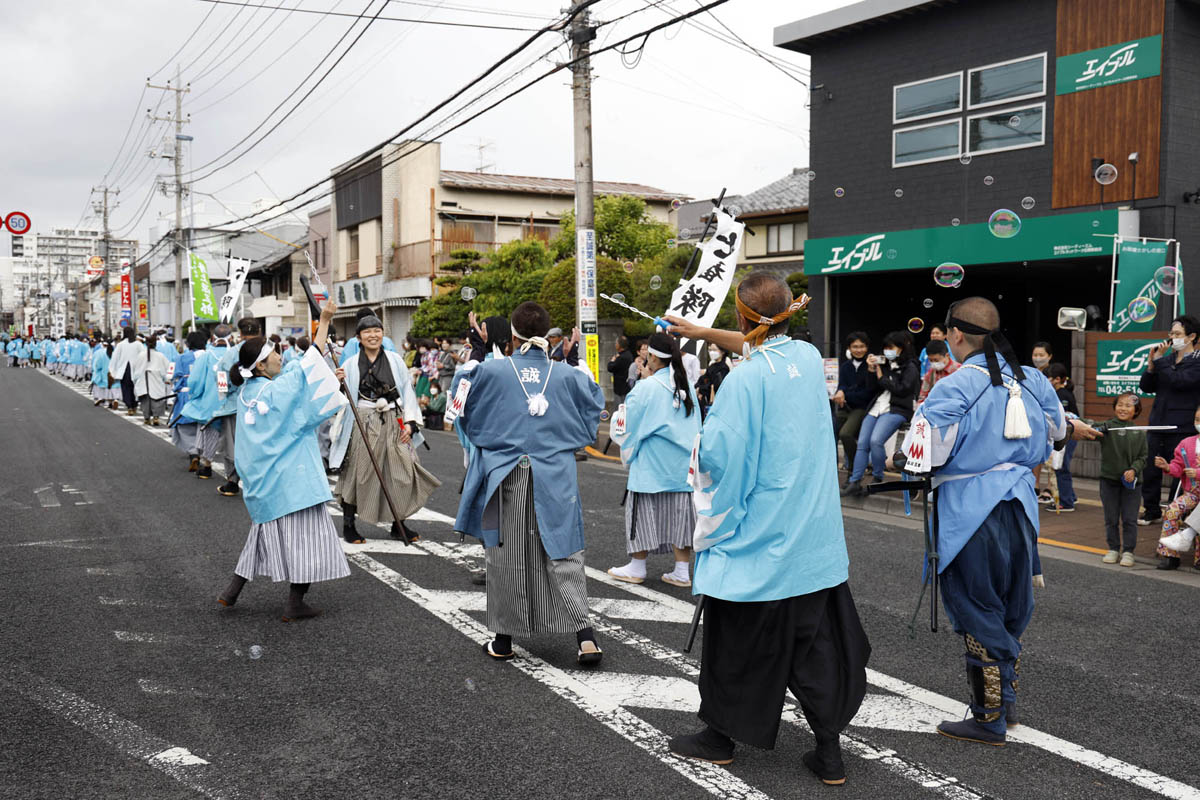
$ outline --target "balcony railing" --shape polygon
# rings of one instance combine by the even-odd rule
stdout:
[[[346,265],[346,279],[357,278],[359,275],[359,262],[357,259],[352,261],[348,261]]]

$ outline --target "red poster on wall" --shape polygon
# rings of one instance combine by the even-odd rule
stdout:
[[[123,312],[131,312],[124,315],[128,317],[132,311],[132,300],[131,277],[128,271],[121,275],[121,308]]]

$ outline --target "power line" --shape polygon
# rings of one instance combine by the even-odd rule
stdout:
[[[213,55],[209,62],[199,68],[196,74],[189,77],[189,83],[197,83],[217,68],[223,63],[222,57],[230,47],[234,45],[241,33],[246,32],[246,43],[259,31],[255,21],[263,9],[256,7],[242,26],[242,31],[226,38],[219,49]],[[268,18],[276,12],[268,11]],[[234,53],[238,52],[235,47]]]
[[[179,56],[216,10],[216,6],[212,6],[200,22],[176,52],[161,66],[149,75],[148,78],[153,78],[166,68]]]
[[[250,42],[253,36],[244,43],[241,48],[245,54],[227,72],[192,97],[193,105],[201,97],[211,92],[237,72],[246,62],[259,53],[265,44],[278,33],[280,29],[296,9],[294,8],[283,16],[258,44],[251,47]],[[313,30],[320,24],[319,19],[300,39],[291,41],[287,44],[287,50],[293,49]],[[222,100],[239,90],[255,78],[251,78],[223,97]],[[255,77],[276,63],[276,59],[269,59],[263,69]],[[304,0],[296,0],[298,6]],[[199,80],[202,75],[193,80]]]
[[[134,113],[129,122],[127,128],[112,162],[106,171],[101,182],[102,185],[107,185],[109,175],[119,159],[125,147],[138,115],[138,111],[141,107],[141,103],[146,91],[147,86],[143,86],[142,91],[135,105]]]
[[[446,10],[462,11],[513,18],[522,18],[538,20],[540,22],[545,22],[551,19],[544,15],[517,11],[500,11],[489,9],[483,7],[460,4],[450,4],[430,2],[419,0],[388,0],[392,3],[422,7],[438,8]]]
[[[709,11],[708,15],[719,25],[745,47],[747,48],[760,58],[788,77],[807,88],[808,84],[801,80],[778,63],[760,50],[749,44],[717,17],[713,12]],[[701,0],[697,0],[698,5]]]
[[[194,64],[202,58],[216,43],[220,41],[234,21],[244,12],[244,8],[238,8],[230,17],[223,28],[219,31],[209,44],[200,50],[199,54],[187,64],[179,68],[179,72],[188,72]]]
[[[506,26],[481,23],[472,23],[409,18],[376,16],[371,20],[392,21],[458,27],[495,30],[516,31],[531,31],[536,29],[525,27]],[[197,1],[225,5],[240,6],[244,8],[266,8],[279,10],[286,7],[244,2],[235,2],[235,0],[199,0]],[[315,9],[302,9],[294,9],[302,13],[316,14],[324,16],[351,17],[358,19],[366,19],[365,12],[357,15],[346,12],[337,12]]]

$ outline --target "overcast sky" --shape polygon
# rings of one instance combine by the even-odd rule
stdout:
[[[400,130],[529,36],[525,31],[488,30],[377,20],[298,110],[277,123],[337,56],[336,52],[266,126],[249,136],[353,25],[338,54],[365,25],[350,18],[214,4],[200,0],[41,0],[19,6],[9,0],[10,10],[0,31],[0,107],[5,110],[0,132],[0,211],[25,210],[37,231],[97,222],[87,203],[90,188],[105,181],[121,190],[111,228],[146,242],[157,213],[173,213],[173,199],[151,191],[155,176],[172,173],[170,160],[147,158],[148,149],[171,147],[166,123],[146,124],[146,108],[173,111],[173,95],[143,88],[148,75],[162,85],[180,65],[192,91],[184,97],[185,132],[196,138],[184,166],[221,165],[269,130],[268,137],[233,163],[196,184],[197,202],[206,191],[240,214],[259,197],[284,197],[328,175],[330,168]],[[595,57],[593,98],[595,178],[639,182],[690,197],[712,196],[724,185],[734,194],[755,189],[808,162],[807,88],[761,59],[683,24],[651,36],[636,66],[627,69],[616,50]],[[541,176],[570,177],[572,173],[572,111],[569,72],[564,70],[444,138],[442,167]],[[567,5],[567,0],[390,0],[380,16],[537,28]],[[847,0],[728,0],[715,15],[746,42],[807,71],[808,58],[771,46],[773,28],[799,17],[845,4]],[[647,9],[649,0],[601,0],[592,16],[601,21],[639,12],[600,29],[595,49],[697,7],[697,0],[669,0]],[[497,76],[505,76],[561,45],[517,80],[526,80],[567,55],[562,39],[546,35]],[[248,0],[293,8],[376,13],[382,0]],[[696,21],[721,32],[714,18],[701,14]],[[231,217],[210,199],[207,207],[218,218]],[[220,155],[248,135],[248,142],[229,156]],[[8,254],[8,235],[0,236],[0,253]]]

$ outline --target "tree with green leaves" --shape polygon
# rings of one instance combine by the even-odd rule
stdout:
[[[668,248],[667,241],[676,235],[670,224],[653,219],[644,200],[627,195],[618,196],[604,195],[596,198],[594,215],[597,247],[598,254],[622,262],[648,259],[665,253]],[[574,256],[576,247],[576,233],[574,211],[569,211],[562,217],[560,233],[550,244],[558,260]]]
[[[576,270],[574,257],[559,262],[548,272],[537,296],[538,302],[549,311],[552,325],[568,330],[576,325]],[[618,294],[628,297],[632,290],[632,280],[619,263],[609,258],[599,257],[597,261],[597,291],[611,296]],[[622,318],[628,321],[637,316],[606,300],[599,299],[598,317],[603,319]]]

